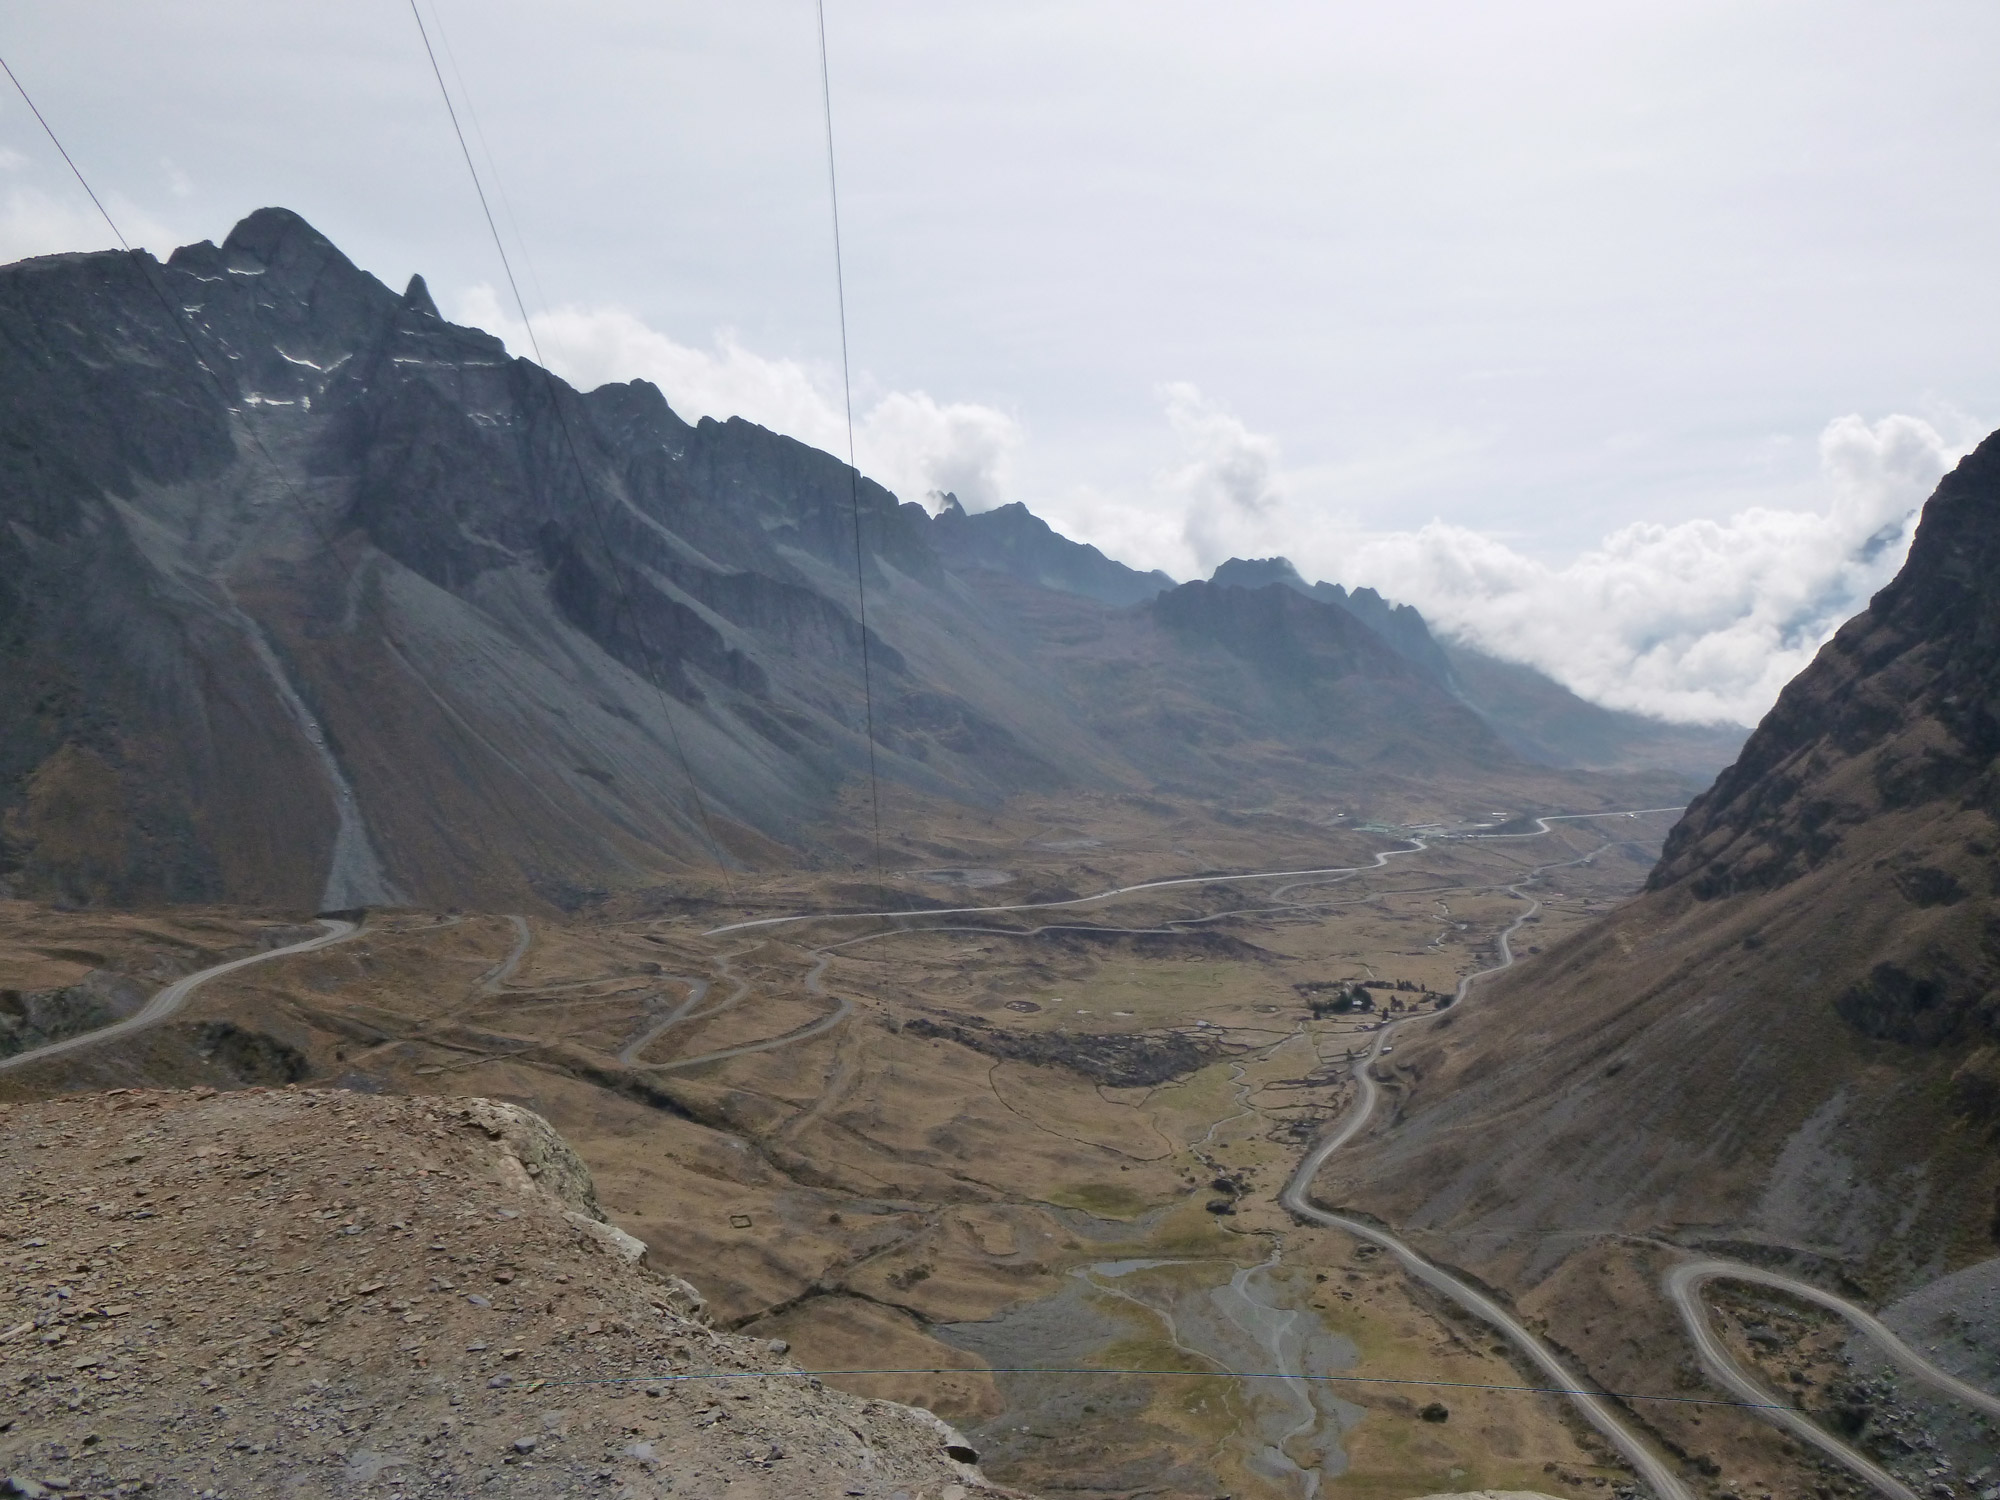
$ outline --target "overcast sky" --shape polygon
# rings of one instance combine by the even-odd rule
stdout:
[[[1599,700],[1687,717],[1754,718],[1830,629],[1894,570],[1905,519],[1949,461],[2000,420],[2000,7],[1990,1],[1519,0],[1493,3],[828,3],[862,465],[912,499],[949,487],[975,508],[1015,499],[1130,562],[1195,577],[1232,553],[1288,552],[1305,572],[1409,598],[1443,627],[1549,669]],[[838,348],[814,11],[808,0],[688,4],[421,0],[437,29],[553,365],[582,382],[648,374],[687,415],[741,413],[838,449]],[[47,0],[8,8],[0,47],[130,235],[155,249],[215,237],[260,204],[292,206],[392,285],[423,271],[447,311],[523,341],[406,3],[368,0],[312,8],[219,1]],[[15,98],[0,97],[0,259],[109,240]]]

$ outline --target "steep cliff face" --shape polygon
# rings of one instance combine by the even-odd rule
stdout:
[[[1543,1231],[1568,1228],[1748,1243],[1833,1263],[1865,1283],[1906,1287],[1994,1249],[2000,1224],[2000,829],[1995,802],[2000,741],[2000,435],[1960,463],[1928,503],[1906,567],[1788,688],[1733,766],[1686,812],[1640,900],[1498,980],[1449,1025],[1396,1050],[1409,1095],[1394,1134],[1335,1171],[1337,1193],[1538,1276],[1571,1252]]]
[[[858,498],[883,770],[931,795],[977,800],[1102,770],[1103,751],[1030,678],[980,660],[992,627],[941,569],[925,518],[829,456],[744,422],[685,424],[642,383],[579,394],[478,331],[444,323],[419,278],[399,297],[292,214],[265,209],[217,245],[186,246],[162,265],[141,253],[48,257],[0,269],[0,653],[12,691],[0,703],[4,877],[17,891],[76,900],[230,898],[309,906],[403,899],[564,901],[603,885],[753,857],[827,815],[840,784],[865,763],[853,505]]]
[[[1693,806],[1671,836],[1649,886],[1661,890],[1684,883],[1698,898],[1785,885],[1840,854],[1843,830],[1881,815],[1949,802],[1993,813],[2000,805],[2000,440],[1996,433],[1946,477],[1928,503],[1906,565],[1786,689],[1733,764]]]
[[[2000,435],[1995,435],[1947,476],[1929,502],[1904,568],[1787,689],[1742,754],[1676,828],[1648,885],[1710,901],[1736,892],[1777,891],[1821,869],[1872,856],[1875,894],[1902,919],[1866,973],[1848,978],[1836,1000],[1841,1017],[1867,1035],[1925,1044],[2000,1038],[2000,860],[1991,825],[2000,808]]]

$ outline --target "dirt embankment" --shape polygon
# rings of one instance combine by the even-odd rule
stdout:
[[[202,1091],[80,1095],[0,1109],[0,1409],[0,1490],[20,1494],[356,1495],[576,1495],[744,1500],[806,1494],[949,1500],[997,1492],[963,1461],[962,1439],[927,1412],[838,1393],[799,1373],[778,1345],[716,1333],[688,1283],[645,1266],[641,1244],[601,1219],[584,1165],[539,1115],[493,1101],[385,1099],[337,1091]]]
[[[1041,1065],[1061,1065],[1097,1083],[1113,1087],[1151,1087],[1199,1070],[1236,1049],[1200,1040],[1184,1032],[1087,1034],[1011,1031],[992,1027],[975,1016],[941,1022],[919,1017],[906,1021],[901,1029],[911,1035],[947,1040],[997,1059]]]

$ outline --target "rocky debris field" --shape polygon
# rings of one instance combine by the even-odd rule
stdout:
[[[716,1333],[688,1283],[645,1266],[640,1243],[602,1221],[582,1162],[538,1115],[483,1099],[416,1100],[307,1089],[218,1093],[201,1089],[72,1096],[0,1109],[0,1494],[80,1496],[588,1496],[728,1500],[813,1496],[945,1500],[1000,1494],[969,1463],[963,1439],[928,1412],[835,1391],[797,1370],[779,1344]]]
[[[995,1028],[977,1016],[939,1022],[920,1016],[903,1023],[903,1030],[916,1036],[951,1041],[991,1057],[1036,1065],[1059,1064],[1096,1083],[1119,1088],[1151,1087],[1194,1072],[1242,1047],[1232,1048],[1201,1040],[1181,1031],[1154,1033],[1073,1034],[1064,1032],[1019,1032]]]

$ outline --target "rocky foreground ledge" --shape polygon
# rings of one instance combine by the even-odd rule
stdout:
[[[584,1165],[539,1115],[494,1101],[384,1098],[339,1091],[114,1091],[0,1108],[0,1494],[249,1496],[496,1495],[751,1500],[808,1496],[935,1500],[1004,1495],[969,1465],[963,1439],[928,1412],[838,1392],[799,1372],[778,1346],[713,1331],[692,1286],[643,1264],[643,1245],[603,1221]]]

